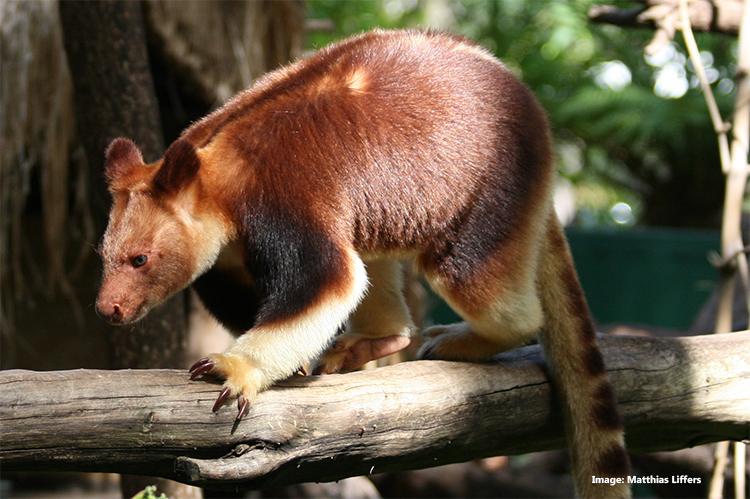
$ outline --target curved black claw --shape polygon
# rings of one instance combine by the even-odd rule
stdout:
[[[250,403],[248,400],[243,397],[239,397],[241,398],[238,398],[238,413],[236,419],[236,421],[240,421],[242,418],[248,411]]]
[[[189,373],[191,374],[190,379],[193,380],[201,375],[206,373],[212,370],[215,366],[215,362],[206,357],[198,361],[189,369]]]
[[[217,412],[223,403],[227,398],[231,392],[231,389],[228,387],[224,387],[216,401],[213,407],[213,412]]]

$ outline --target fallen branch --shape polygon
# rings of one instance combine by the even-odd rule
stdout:
[[[553,400],[539,347],[531,346],[503,355],[499,363],[484,365],[431,361],[410,362],[379,369],[343,375],[294,377],[261,394],[241,423],[234,423],[235,409],[227,406],[212,414],[211,410],[220,385],[200,380],[189,382],[185,371],[157,370],[30,372],[17,370],[0,372],[0,465],[4,471],[78,470],[157,475],[199,485],[258,488],[313,481],[332,481],[351,476],[400,469],[421,468],[495,455],[523,453],[564,447],[562,424]],[[721,440],[741,440],[750,438],[750,331],[728,335],[662,339],[602,336],[600,340],[626,423],[628,443],[631,452],[670,450]]]

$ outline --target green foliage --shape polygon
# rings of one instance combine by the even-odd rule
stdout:
[[[362,0],[353,1],[347,0],[314,0],[307,2],[308,17],[315,19],[326,19],[334,22],[334,30],[330,32],[318,32],[310,34],[309,41],[313,48],[318,48],[324,46],[333,41],[368,30],[376,28],[400,28],[419,25],[420,21],[420,4],[416,0],[412,1]]]
[[[624,29],[590,23],[586,14],[595,0],[420,0],[367,0],[359,1],[309,0],[310,17],[332,19],[336,28],[333,33],[318,33],[310,38],[314,46],[374,27],[434,26],[467,35],[492,50],[535,91],[550,115],[560,151],[560,164],[563,175],[576,186],[580,199],[596,223],[614,224],[608,213],[613,204],[625,202],[632,206],[643,222],[654,225],[703,226],[715,224],[721,202],[723,181],[720,170],[716,140],[701,92],[681,44],[680,34],[658,57],[644,58],[644,50],[654,33],[649,30]],[[712,72],[714,90],[725,117],[733,99],[733,82],[736,39],[724,36],[703,34],[697,39]],[[612,2],[632,7],[630,2]]]
[[[157,486],[147,486],[144,490],[135,495],[132,499],[168,499],[166,495],[163,493],[158,496],[155,495],[157,491]]]

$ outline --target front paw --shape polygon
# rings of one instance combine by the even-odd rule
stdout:
[[[228,398],[237,398],[238,408],[237,420],[241,419],[248,410],[250,405],[254,400],[258,392],[266,388],[270,383],[263,374],[253,363],[242,357],[231,354],[213,354],[198,361],[190,369],[191,381],[204,374],[210,374],[224,379],[223,388],[213,407],[215,413]]]

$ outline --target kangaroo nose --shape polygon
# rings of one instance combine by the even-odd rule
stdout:
[[[122,323],[124,316],[120,303],[108,304],[103,303],[99,302],[101,303],[97,303],[96,310],[98,315],[109,322],[115,324]]]
[[[123,318],[123,314],[120,308],[120,304],[114,304],[113,307],[113,312],[111,316],[111,320],[114,322],[121,322]]]

